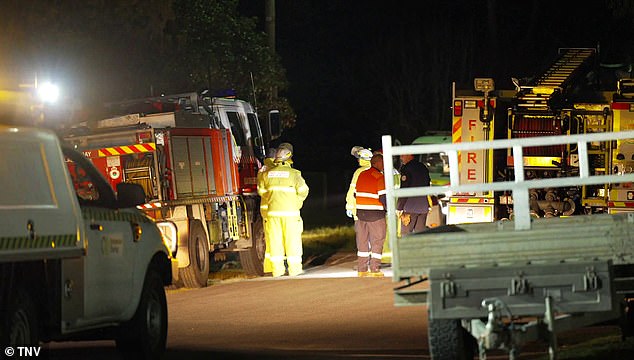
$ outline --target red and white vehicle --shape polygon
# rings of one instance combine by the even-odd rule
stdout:
[[[248,102],[231,98],[204,98],[195,93],[188,93],[129,101],[109,106],[119,116],[82,124],[71,129],[64,136],[65,140],[90,158],[114,188],[121,182],[137,183],[143,187],[148,197],[143,210],[156,221],[164,236],[171,240],[172,250],[179,263],[178,279],[187,287],[206,287],[210,266],[210,255],[229,251],[238,252],[243,267],[250,275],[262,275],[265,249],[262,220],[259,213],[260,199],[257,193],[257,173],[265,154],[265,142],[256,112]],[[278,128],[279,112],[272,111],[265,129]]]

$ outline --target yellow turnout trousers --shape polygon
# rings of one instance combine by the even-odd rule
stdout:
[[[267,234],[269,254],[270,254],[270,263],[272,266],[272,275],[276,277],[284,275],[286,270],[284,260],[286,260],[289,276],[295,276],[303,273],[302,262],[303,248],[302,243],[303,221],[300,216],[290,216],[286,217],[268,216],[265,220],[265,233]]]

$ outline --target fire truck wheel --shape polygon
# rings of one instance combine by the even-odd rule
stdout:
[[[461,360],[468,359],[473,359],[475,352],[475,339],[460,325],[460,320],[450,319],[438,319],[436,320],[428,319],[428,328],[429,349],[432,360],[444,360],[457,359]]]
[[[210,269],[209,250],[209,246],[206,234],[203,226],[199,220],[192,220],[190,223],[187,249],[183,249],[189,255],[189,265],[178,270],[184,286],[188,288],[199,288],[207,286],[208,278]]]
[[[252,233],[254,241],[254,246],[251,247],[240,252],[240,260],[242,267],[248,275],[255,276],[264,276],[263,265],[266,248],[262,218],[258,218],[256,222],[252,224]]]
[[[166,347],[168,319],[167,305],[165,292],[160,275],[154,269],[149,269],[145,279],[140,301],[134,316],[129,322],[121,326],[116,341],[117,348],[125,355],[132,355],[125,358],[159,359]]]
[[[37,345],[39,341],[38,334],[38,326],[36,306],[28,292],[22,288],[18,288],[10,300],[3,320],[4,324],[0,324],[2,328],[2,334],[0,334],[0,344],[9,346],[24,345]]]

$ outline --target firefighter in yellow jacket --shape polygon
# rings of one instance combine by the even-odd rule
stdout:
[[[355,196],[356,186],[357,180],[360,173],[370,168],[370,160],[373,155],[371,150],[364,148],[360,146],[354,146],[351,150],[351,155],[358,159],[359,166],[353,174],[346,196],[346,215],[349,217],[354,219],[355,223],[355,231],[356,229],[356,222],[358,219],[356,215],[356,200]]]
[[[266,172],[258,189],[259,194],[267,207],[267,214],[264,225],[270,248],[266,250],[270,255],[273,277],[278,277],[284,275],[286,271],[284,260],[288,263],[288,276],[295,276],[303,273],[302,264],[303,247],[302,242],[303,222],[300,214],[300,210],[308,194],[309,189],[299,170],[293,169],[291,165],[291,158],[293,154],[292,144],[284,143],[278,147],[275,155],[274,166]]]
[[[263,181],[267,173],[270,169],[274,167],[274,161],[276,149],[272,148],[266,151],[266,155],[263,166],[259,170],[257,176],[257,187],[259,188],[263,186]],[[270,236],[265,227],[264,231],[265,245],[265,256],[263,264],[263,273],[272,273],[272,265],[269,250],[270,252],[269,238]],[[260,203],[260,213],[264,224],[266,222],[267,216],[268,204],[262,199]]]

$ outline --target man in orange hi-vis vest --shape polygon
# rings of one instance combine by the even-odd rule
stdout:
[[[386,213],[385,209],[386,199],[386,194],[385,183],[383,175],[383,156],[380,154],[374,154],[371,159],[371,168],[362,172],[357,179],[356,188],[356,206],[358,219],[356,229],[356,237],[358,264],[358,276],[363,277],[382,277],[383,273],[380,270],[383,246],[386,238]]]
[[[300,171],[291,167],[293,150],[292,145],[284,142],[278,148],[275,155],[274,166],[264,174],[258,192],[262,199],[262,202],[268,205],[266,211],[267,213],[264,226],[270,248],[266,250],[270,255],[273,277],[278,277],[284,275],[286,270],[284,258],[288,266],[288,276],[295,276],[303,273],[302,264],[303,247],[302,242],[303,222],[300,214],[300,210],[308,194],[309,189],[302,176]]]

